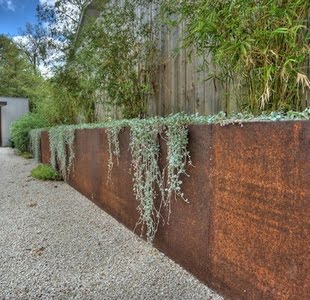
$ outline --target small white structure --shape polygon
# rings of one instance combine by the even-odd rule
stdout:
[[[9,145],[10,135],[10,127],[13,122],[22,116],[29,112],[29,103],[28,99],[23,98],[5,97],[0,97],[0,146],[4,147]]]

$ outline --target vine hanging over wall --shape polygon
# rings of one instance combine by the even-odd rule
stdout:
[[[34,129],[29,132],[29,140],[30,150],[33,154],[34,157],[37,163],[41,161],[41,134],[44,129]]]
[[[67,126],[63,125],[62,126],[54,127],[49,130],[49,138],[51,157],[51,165],[56,171],[57,165],[62,176],[65,180],[67,179],[73,166],[74,154],[74,148],[75,132],[76,126],[72,125]],[[66,154],[69,153],[69,156]]]
[[[111,179],[111,174],[114,163],[113,162],[113,158],[115,155],[118,165],[118,159],[120,155],[120,149],[118,136],[122,128],[123,127],[118,124],[119,125],[111,126],[107,127],[106,130],[107,135],[109,152],[108,167],[108,181],[112,180]]]
[[[132,160],[133,182],[134,182],[133,189],[135,196],[139,204],[138,209],[140,213],[140,219],[137,224],[142,224],[142,229],[145,224],[146,226],[146,235],[148,240],[151,241],[156,233],[160,218],[160,208],[155,208],[155,201],[157,197],[156,187],[162,195],[163,191],[163,185],[161,172],[158,163],[160,152],[158,134],[158,128],[157,124],[146,124],[142,121],[131,124],[130,145]]]
[[[170,216],[171,210],[170,204],[170,200],[174,194],[176,199],[177,195],[186,202],[188,202],[181,190],[182,182],[180,178],[182,175],[186,175],[186,168],[187,164],[192,165],[190,154],[188,148],[188,130],[187,125],[177,120],[179,119],[175,117],[176,121],[174,122],[168,122],[171,123],[167,125],[166,138],[167,147],[168,151],[167,158],[168,163],[167,168],[167,181],[165,190],[166,194],[166,202],[165,202],[168,207],[168,216]]]

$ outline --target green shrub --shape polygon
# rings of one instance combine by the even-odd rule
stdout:
[[[17,148],[19,151],[24,152],[29,151],[29,132],[33,129],[39,128],[46,127],[48,126],[47,121],[43,119],[40,115],[34,113],[30,113],[24,116],[23,116],[14,122],[11,126],[10,131],[11,135],[11,139],[15,148]]]
[[[40,180],[59,180],[61,179],[59,173],[57,172],[49,165],[40,164],[31,171],[31,173],[32,177],[33,177]]]

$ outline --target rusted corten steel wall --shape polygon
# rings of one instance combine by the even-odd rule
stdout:
[[[154,242],[155,246],[220,293],[231,299],[309,299],[310,291],[310,242],[310,121],[290,122],[260,123],[245,123],[242,128],[238,125],[221,126],[215,125],[189,126],[190,140],[189,146],[194,166],[188,168],[189,177],[183,177],[183,189],[190,202],[186,203],[181,200],[172,201],[172,212],[169,224],[159,228]],[[130,169],[131,157],[129,149],[129,129],[124,130],[120,135],[120,156],[118,165],[115,160],[112,172],[112,182],[107,182],[108,144],[105,129],[77,130],[75,145],[75,166],[68,183],[128,227],[133,230],[138,219],[137,204],[132,189],[133,184]],[[42,141],[43,160],[48,163],[49,157],[47,144],[48,140],[44,135]],[[162,142],[161,167],[165,166],[166,145]],[[141,234],[139,228],[135,232]]]

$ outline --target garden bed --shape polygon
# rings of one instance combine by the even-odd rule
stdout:
[[[310,190],[310,121],[283,121],[279,122],[251,122],[241,125],[189,125],[189,148],[193,166],[187,166],[187,172],[191,177],[182,176],[182,190],[190,202],[188,204],[180,199],[172,200],[169,224],[160,224],[154,239],[154,245],[167,255],[217,291],[233,299],[306,299],[309,294],[309,278],[308,239],[310,235],[309,208]],[[105,128],[77,129],[74,142],[75,154],[74,165],[68,179],[69,184],[139,235],[142,231],[136,224],[139,219],[138,206],[133,190],[133,181],[131,169],[130,134],[128,128],[121,131],[119,135],[120,155],[111,172],[111,181],[108,180],[109,145]],[[43,163],[50,163],[49,141],[47,132],[42,132],[41,147]],[[166,165],[166,156],[167,148],[165,142],[160,139],[161,153],[159,164],[162,170]]]

